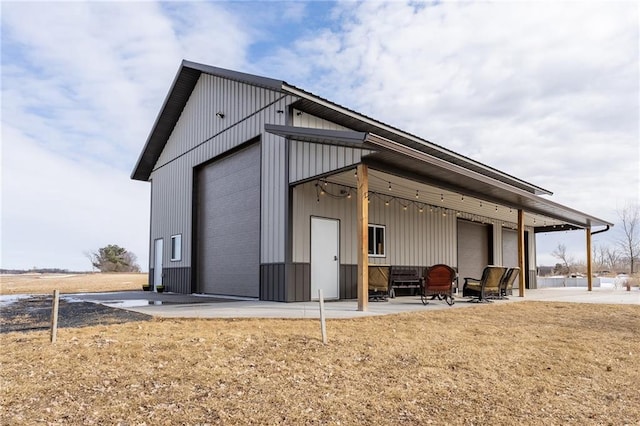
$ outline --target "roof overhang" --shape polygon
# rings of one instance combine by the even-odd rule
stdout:
[[[294,140],[298,141],[315,143],[336,146],[364,149],[375,149],[375,145],[370,144],[366,142],[367,133],[363,132],[336,130],[332,130],[315,128],[307,128],[292,126],[265,124],[265,131],[274,134]]]
[[[400,143],[415,150],[420,151],[431,156],[493,178],[537,195],[553,195],[551,191],[525,181],[433,143],[339,105],[298,88],[284,83],[283,90],[296,96],[300,99],[292,104],[293,108],[341,125],[352,130],[374,134]]]
[[[422,151],[374,134],[365,132],[342,131],[274,125],[266,125],[264,130],[293,140],[366,149],[372,152],[362,157],[362,162],[374,169],[419,182],[436,186],[490,202],[557,220],[566,224],[559,227],[541,228],[540,232],[548,232],[562,230],[586,228],[597,226],[613,226],[609,222],[546,199],[521,188],[478,172],[433,156]]]

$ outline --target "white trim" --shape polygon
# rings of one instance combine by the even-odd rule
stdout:
[[[182,261],[182,234],[176,234],[172,235],[170,239],[171,243],[170,250],[171,248],[171,261]],[[174,242],[176,243],[174,246]]]
[[[386,258],[387,256],[387,252],[386,248],[387,244],[386,231],[386,225],[370,224],[368,224],[368,230],[372,228],[374,229],[374,233],[373,234],[375,240],[375,229],[380,227],[383,231],[383,238],[382,249],[383,253],[381,254],[378,253],[368,254],[368,257],[377,258]],[[376,245],[374,241],[374,251],[376,251]]]

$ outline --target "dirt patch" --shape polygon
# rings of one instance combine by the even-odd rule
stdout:
[[[61,298],[59,302],[58,328],[72,328],[120,323],[132,321],[142,321],[151,319],[150,316],[134,312],[113,308],[98,304],[87,302],[71,301]],[[52,296],[34,296],[33,297],[21,298],[13,302],[0,306],[0,333],[6,333],[16,331],[29,331],[51,329]]]
[[[628,306],[523,302],[417,313],[328,321],[329,346],[321,344],[318,320],[157,320],[59,330],[57,345],[50,345],[47,332],[0,334],[0,424],[294,424],[372,424],[381,425],[420,424],[577,425],[638,424],[640,417],[640,306]]]

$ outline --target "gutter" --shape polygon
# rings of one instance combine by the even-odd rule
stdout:
[[[606,225],[606,227],[607,228],[592,232],[591,233],[592,236],[597,234],[606,232],[607,231],[611,228],[611,225]]]

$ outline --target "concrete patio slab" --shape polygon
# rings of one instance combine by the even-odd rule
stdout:
[[[99,303],[163,318],[319,318],[319,302],[302,302],[288,303],[261,301],[252,299],[223,298],[219,296],[191,295],[130,291],[130,292],[96,293],[67,296],[74,299]],[[452,307],[441,301],[435,300],[424,306],[418,296],[404,296],[382,302],[369,302],[369,309],[365,312],[357,311],[357,302],[353,300],[325,301],[325,317],[334,319],[339,318],[353,318],[409,312],[420,312],[447,309],[460,309],[479,305],[475,303],[469,303],[467,298],[458,297]],[[595,288],[589,293],[585,288],[568,287],[527,290],[524,297],[518,297],[517,290],[506,300],[498,300],[493,303],[516,303],[524,301],[537,301],[583,303],[625,304],[640,305],[640,290],[636,287],[629,292],[623,289]]]

